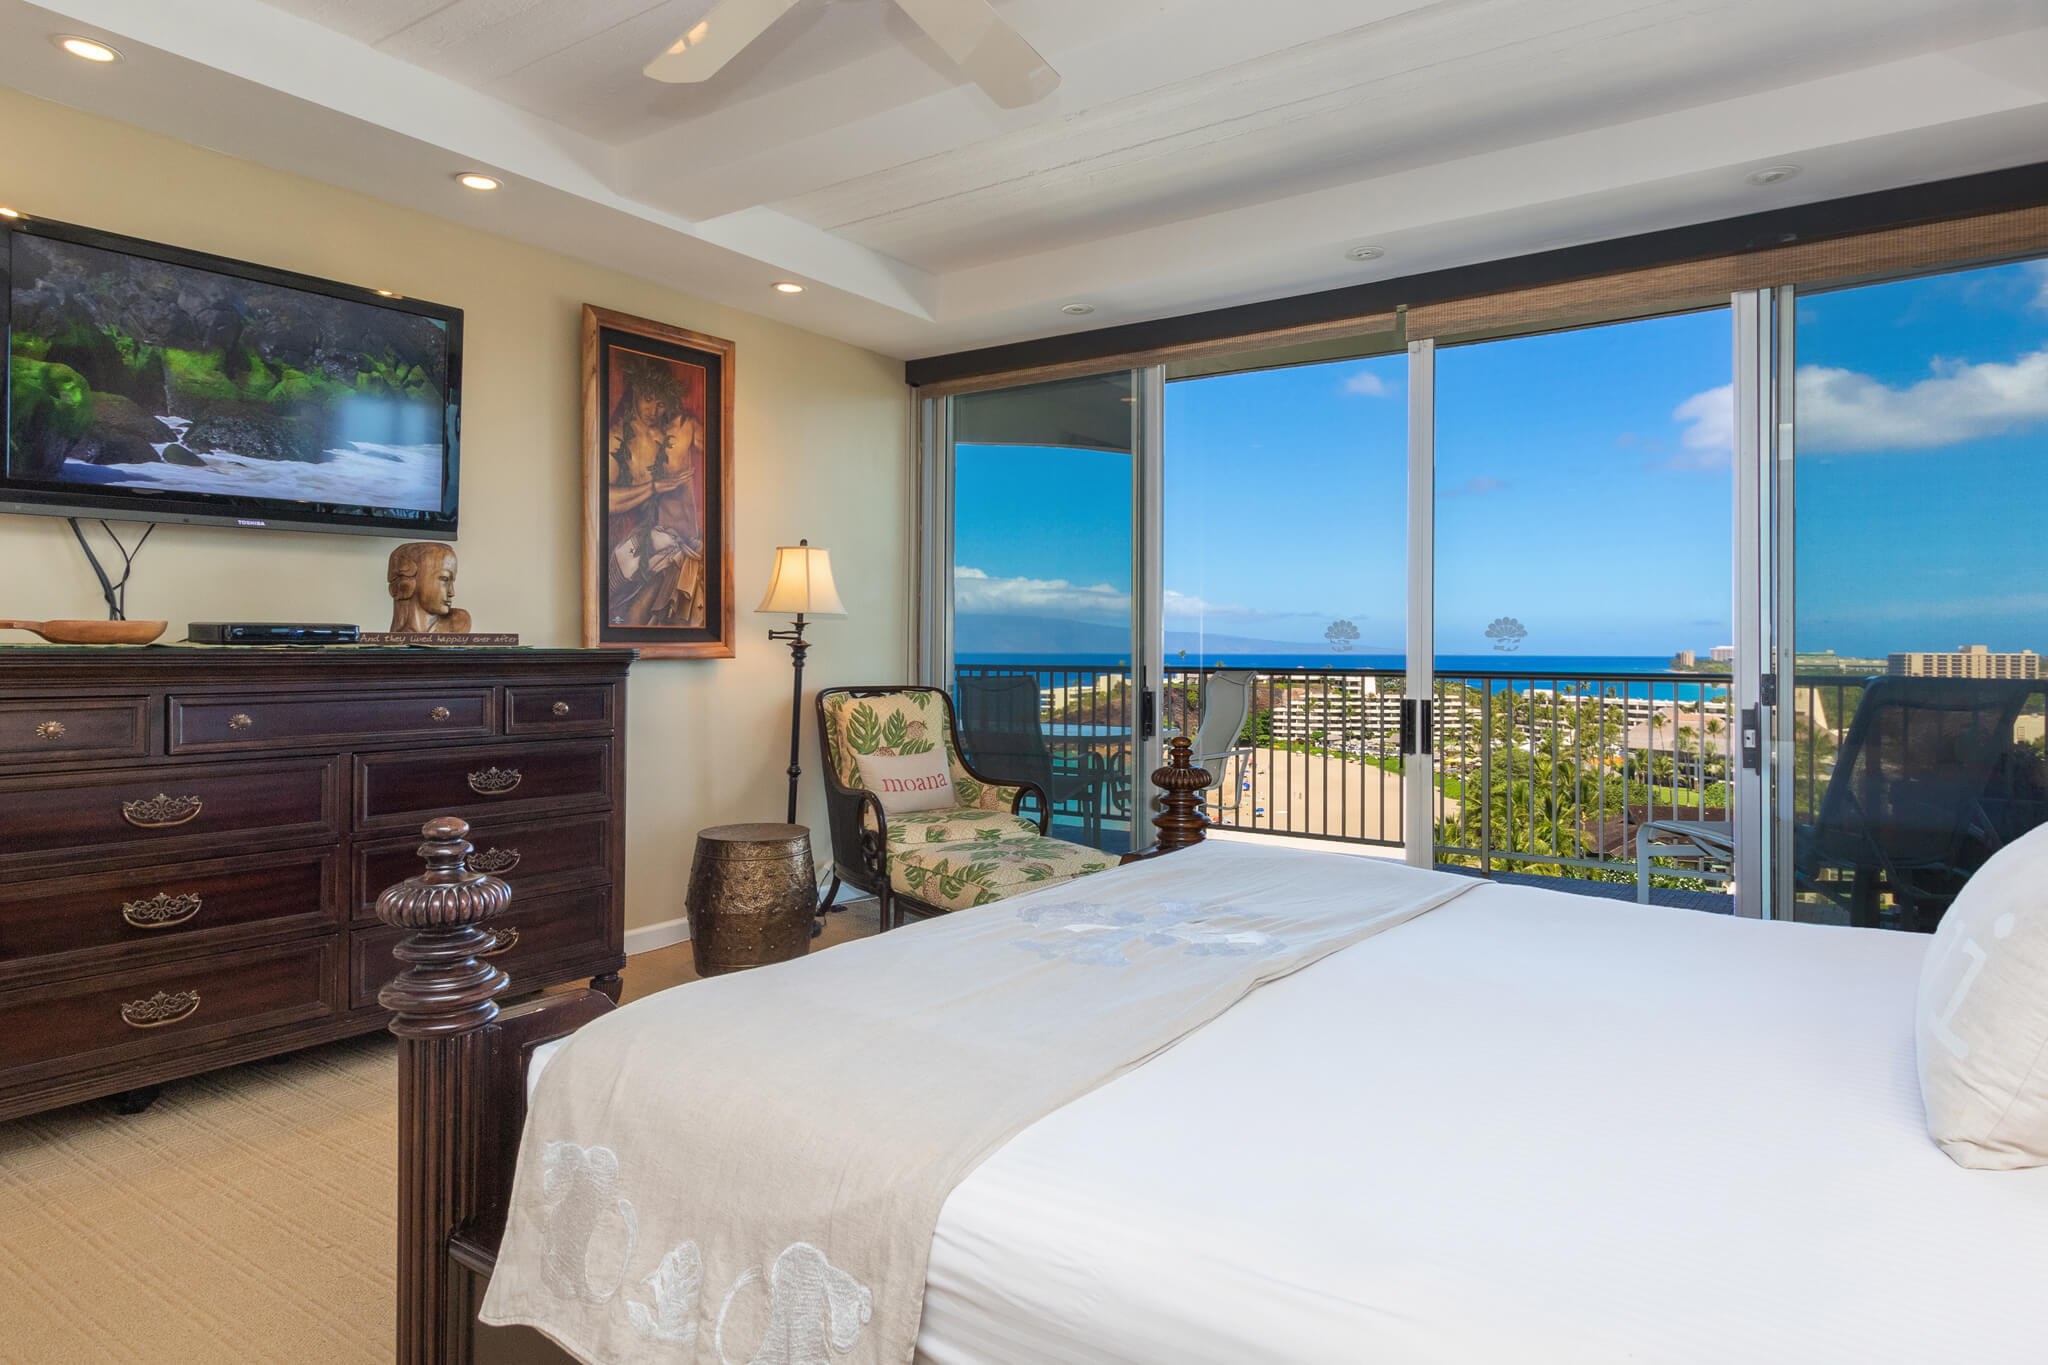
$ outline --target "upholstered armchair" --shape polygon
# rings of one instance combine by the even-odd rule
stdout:
[[[833,881],[825,902],[829,905],[843,883],[878,897],[881,929],[896,927],[904,914],[923,917],[989,903],[1039,886],[1110,868],[1117,859],[1090,847],[1048,837],[1050,806],[1043,788],[1029,781],[996,781],[976,770],[963,756],[951,700],[942,688],[904,686],[826,689],[818,694],[817,707],[833,856]],[[921,754],[943,745],[955,800],[949,808],[888,813],[861,775],[862,756]]]

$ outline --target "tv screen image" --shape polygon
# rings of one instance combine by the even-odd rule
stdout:
[[[165,520],[222,520],[411,533],[452,531],[456,507],[455,444],[460,315],[452,310],[345,297],[368,292],[282,274],[178,251],[86,233],[50,235],[48,228],[8,234],[8,446],[0,499],[11,510],[53,510]]]

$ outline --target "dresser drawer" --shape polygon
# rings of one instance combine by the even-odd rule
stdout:
[[[536,989],[597,969],[620,951],[611,941],[611,898],[609,888],[593,889],[513,903],[508,910],[484,926],[498,941],[484,956],[512,978],[507,992]],[[392,952],[405,931],[382,925],[351,932],[350,999],[354,1009],[375,1005],[378,992],[401,968]]]
[[[512,734],[555,734],[610,733],[614,726],[613,705],[614,689],[604,686],[557,685],[510,686],[506,690],[506,732]]]
[[[472,829],[470,867],[499,877],[511,886],[517,899],[610,879],[612,817],[606,813],[521,822],[484,821]],[[417,853],[422,839],[415,833],[358,844],[354,853],[354,915],[358,921],[375,921],[375,902],[387,887],[420,874],[424,867]]]
[[[355,806],[358,828],[405,828],[439,815],[455,814],[479,825],[499,809],[530,809],[550,806],[587,809],[608,804],[611,798],[609,741],[537,740],[530,742],[440,751],[407,751],[359,755],[355,759]]]
[[[337,747],[414,739],[481,738],[497,732],[496,692],[490,687],[471,686],[429,690],[171,696],[169,714],[169,750],[173,755],[296,747]]]
[[[337,851],[314,849],[78,876],[0,883],[0,981],[26,968],[40,974],[57,967],[76,972],[81,961],[130,957],[265,934],[320,931],[338,920]]]
[[[9,992],[0,999],[0,1082],[16,1085],[42,1071],[71,1071],[185,1048],[336,1014],[338,935],[326,936]]]
[[[337,759],[306,759],[229,764],[204,764],[0,780],[0,866],[71,858],[101,860],[162,849],[168,851],[210,846],[218,850],[222,836],[243,836],[231,848],[255,839],[273,846],[289,842],[308,843],[339,836]]]
[[[74,761],[147,757],[149,750],[148,697],[21,699],[0,701],[0,766],[35,765]]]

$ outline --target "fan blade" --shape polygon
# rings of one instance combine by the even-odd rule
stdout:
[[[725,0],[644,68],[645,76],[668,83],[694,83],[708,79],[796,4],[798,0]]]
[[[1050,94],[1060,84],[1060,76],[1019,32],[1002,19],[986,0],[894,0],[897,5],[1002,108],[1017,108],[1032,104]]]

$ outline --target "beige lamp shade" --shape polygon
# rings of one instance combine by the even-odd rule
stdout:
[[[841,617],[847,614],[837,593],[827,550],[803,544],[779,547],[768,591],[757,611],[763,613],[825,617]]]

